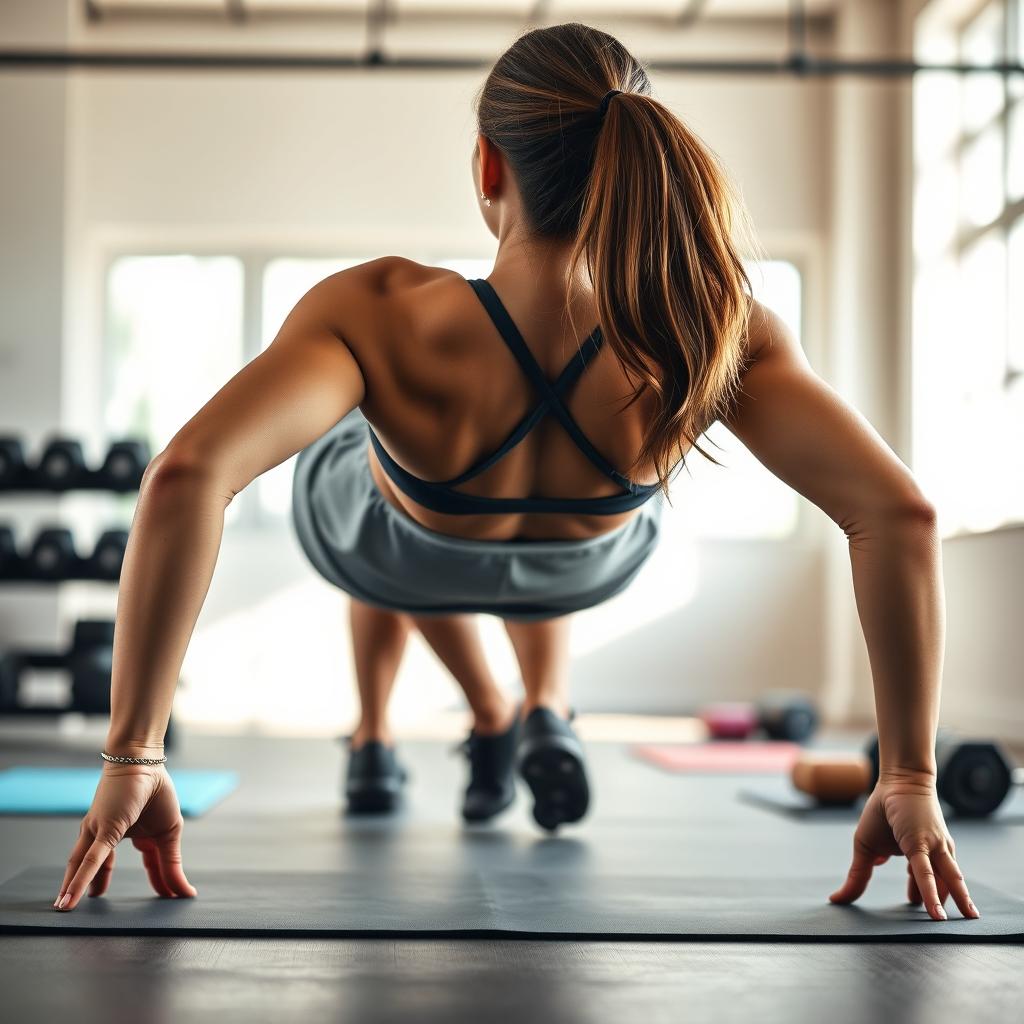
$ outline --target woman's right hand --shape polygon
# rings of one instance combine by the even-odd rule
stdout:
[[[945,901],[950,895],[964,918],[979,918],[980,914],[971,900],[963,876],[955,859],[955,844],[946,826],[938,800],[933,776],[881,777],[868,799],[855,832],[853,859],[845,883],[829,897],[835,903],[852,903],[865,891],[874,868],[895,855],[907,856],[908,883],[906,896],[912,905],[924,904],[933,920],[946,920]]]
[[[87,889],[92,897],[102,895],[108,887],[115,860],[115,846],[127,836],[142,853],[144,866],[155,891],[165,897],[194,897],[198,893],[185,876],[181,861],[181,836],[183,821],[173,783],[163,766],[142,766],[105,762],[91,807],[83,819],[54,907],[66,911],[73,910]]]

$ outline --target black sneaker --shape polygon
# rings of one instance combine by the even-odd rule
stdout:
[[[521,726],[517,752],[517,769],[534,795],[533,817],[544,830],[555,831],[560,825],[579,821],[588,810],[590,796],[583,747],[569,723],[546,708],[539,707],[531,711]]]
[[[381,741],[368,741],[355,750],[350,749],[344,786],[348,812],[353,814],[390,812],[398,806],[407,777],[407,772],[397,761],[394,748],[386,746]]]
[[[462,809],[462,817],[468,822],[478,822],[487,821],[508,807],[515,798],[514,769],[519,720],[518,710],[509,729],[502,733],[494,735],[480,735],[472,731],[459,749],[467,755],[470,767],[470,780],[465,793]]]

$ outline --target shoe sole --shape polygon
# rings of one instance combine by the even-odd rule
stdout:
[[[467,813],[464,807],[461,813],[464,822],[476,824],[489,821],[509,808],[515,800],[515,792],[513,791],[507,800],[486,814],[477,814]]]
[[[520,776],[532,792],[534,798],[533,817],[543,829],[553,832],[561,825],[576,822],[584,816],[589,806],[590,795],[582,746],[570,737],[556,735],[522,741],[517,765]]]
[[[368,791],[355,794],[351,793],[347,794],[347,813],[358,814],[387,813],[396,809],[400,801],[400,793],[384,791]]]
[[[361,785],[347,785],[345,792],[347,804],[346,813],[357,814],[385,813],[397,809],[402,799],[406,776],[404,773],[401,780],[388,783],[377,780]]]

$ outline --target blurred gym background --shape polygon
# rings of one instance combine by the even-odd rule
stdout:
[[[342,267],[391,253],[485,277],[495,247],[478,214],[468,165],[474,138],[473,97],[493,60],[526,25],[578,20],[609,30],[650,65],[655,91],[717,152],[743,191],[768,259],[750,265],[757,295],[791,324],[816,370],[857,406],[918,477],[940,512],[949,618],[942,721],[968,732],[1024,742],[1020,632],[1024,571],[1024,77],[932,71],[909,76],[895,65],[1019,62],[1024,45],[1022,0],[390,0],[4,0],[0,23],[0,435],[19,438],[30,462],[56,437],[79,440],[87,466],[99,467],[114,439],[143,438],[154,455],[204,402],[272,339],[289,309],[312,283]],[[580,711],[667,716],[781,687],[813,694],[829,724],[869,728],[874,718],[869,668],[855,609],[845,537],[829,519],[762,469],[725,431],[711,431],[727,470],[694,459],[674,490],[663,550],[625,594],[575,619],[573,697]],[[218,567],[184,664],[173,720],[187,731],[333,736],[352,724],[354,704],[345,597],[322,581],[303,558],[288,524],[292,459],[244,490],[229,507]],[[52,583],[0,580],[0,648],[67,649],[76,621],[114,617],[116,584],[91,578]],[[137,495],[97,491],[0,493],[0,519],[24,559],[43,528],[69,529],[83,558],[105,531],[128,528]],[[413,637],[392,704],[399,735],[444,728],[461,699],[435,657]],[[105,735],[106,721],[74,714],[0,716],[0,729]],[[67,672],[43,667],[24,673],[17,698],[21,707],[61,706],[71,686]],[[512,688],[517,668],[497,620],[480,620],[499,677]],[[874,73],[828,74],[814,68],[815,59],[872,63]]]

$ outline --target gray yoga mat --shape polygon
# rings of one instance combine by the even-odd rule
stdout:
[[[64,869],[31,867],[0,885],[0,932],[177,934],[233,936],[374,937],[505,937],[611,939],[668,939],[828,941],[1024,941],[1024,901],[979,883],[972,883],[972,895],[983,917],[965,921],[953,907],[948,922],[932,922],[923,911],[904,902],[905,873],[878,871],[866,895],[856,905],[840,907],[827,904],[827,894],[837,886],[835,876],[761,879],[656,875],[639,868],[631,875],[598,875],[470,869],[443,871],[276,872],[235,870],[190,870],[189,877],[200,893],[195,899],[163,899],[154,895],[143,872],[119,866],[106,896],[83,899],[73,913],[56,912],[51,906]]]

